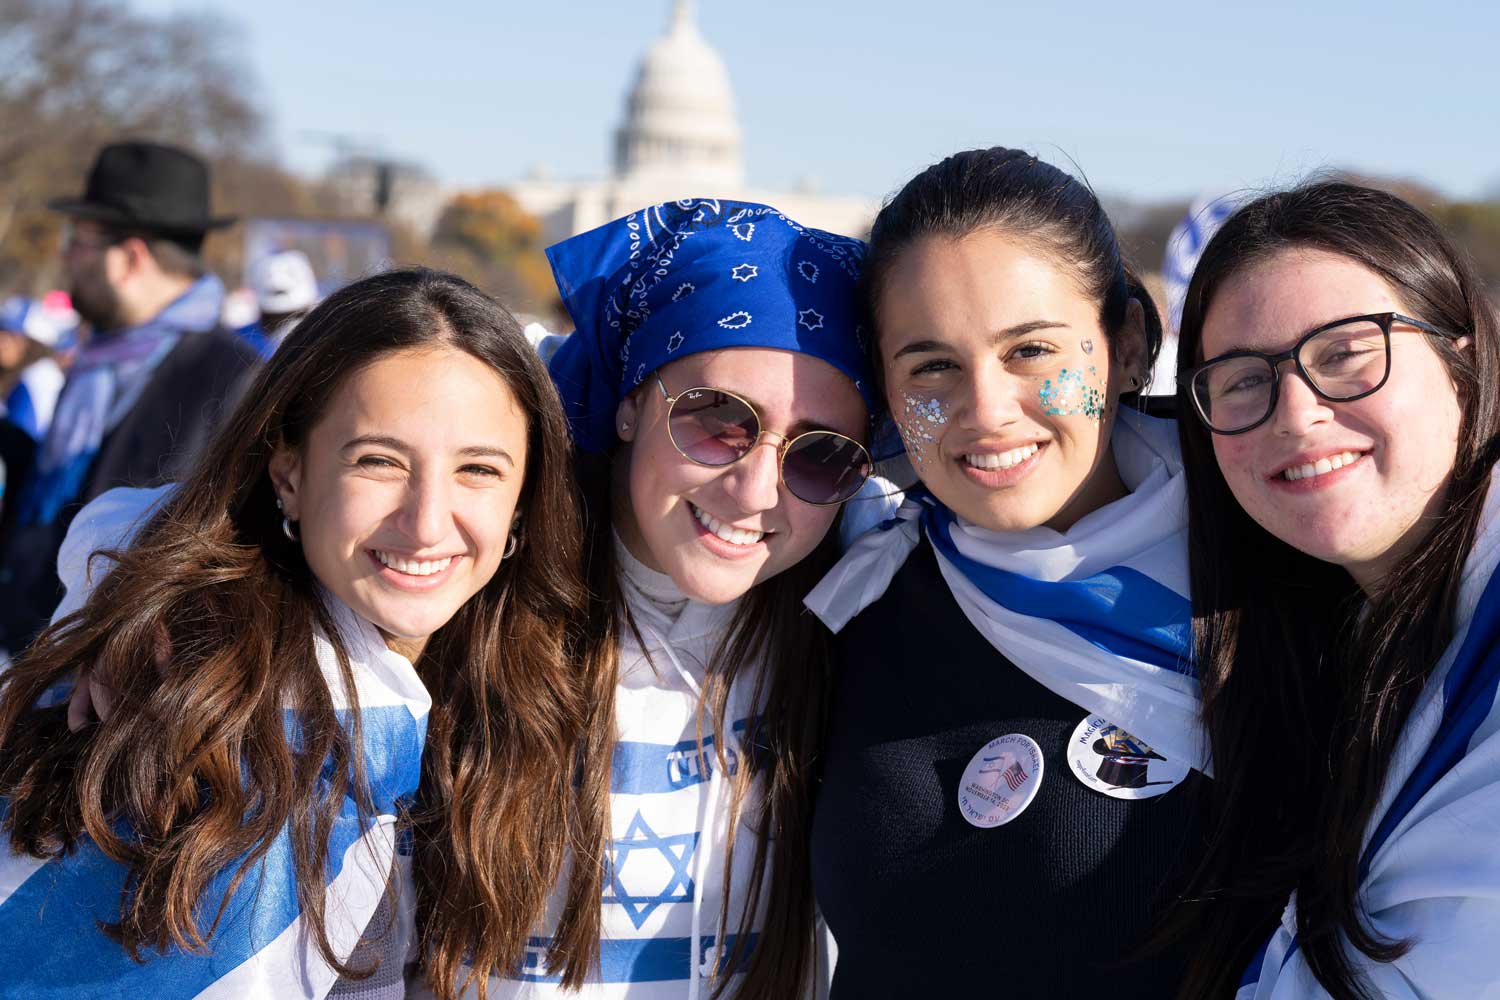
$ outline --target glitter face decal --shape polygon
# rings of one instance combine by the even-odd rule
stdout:
[[[919,466],[924,462],[928,445],[935,444],[936,440],[933,430],[945,426],[949,417],[944,411],[941,401],[935,398],[925,398],[903,393],[902,397],[904,413],[898,427],[910,457]]]
[[[1091,339],[1086,339],[1081,342],[1081,348],[1085,355],[1090,355],[1093,353],[1094,346]]]
[[[1045,379],[1039,391],[1039,399],[1047,416],[1084,416],[1098,423],[1103,416],[1105,399],[1103,392],[1089,383],[1083,370],[1063,368],[1054,379]],[[1097,369],[1091,365],[1086,371],[1089,376],[1097,376]]]

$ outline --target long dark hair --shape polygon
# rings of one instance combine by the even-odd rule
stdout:
[[[827,631],[801,602],[837,560],[837,522],[818,545],[796,565],[752,587],[742,599],[722,639],[709,657],[696,725],[700,747],[706,731],[730,733],[729,699],[732,688],[747,690],[754,714],[748,721],[731,787],[719,920],[722,927],[736,929],[734,946],[715,963],[712,997],[722,997],[734,981],[727,973],[742,972],[734,991],[737,1000],[781,1000],[802,995],[815,968],[815,916],[810,859],[815,758],[821,746],[831,674],[831,642]],[[622,637],[634,628],[617,575],[621,571],[614,552],[612,480],[616,455],[584,456],[579,473],[586,509],[586,566],[590,593],[588,675],[594,679],[592,739],[586,754],[581,796],[586,809],[608,809],[618,654]],[[731,914],[735,838],[741,821],[751,822],[756,834],[743,908]],[[729,774],[727,739],[715,739],[714,760],[703,763]],[[746,810],[753,789],[765,797],[758,813]],[[758,914],[764,917],[752,951],[752,931]]]
[[[1209,431],[1193,414],[1186,386],[1178,385],[1179,427],[1189,490],[1192,600],[1203,715],[1215,768],[1211,838],[1170,929],[1195,943],[1182,993],[1186,997],[1228,996],[1295,889],[1299,946],[1320,985],[1338,1000],[1370,997],[1343,943],[1380,962],[1401,956],[1410,943],[1379,938],[1361,916],[1357,892],[1363,840],[1402,728],[1422,685],[1452,635],[1457,584],[1476,531],[1500,429],[1500,350],[1493,313],[1468,265],[1427,215],[1393,195],[1344,183],[1320,183],[1259,198],[1234,214],[1206,247],[1186,295],[1179,344],[1179,368],[1199,363],[1204,319],[1217,292],[1237,273],[1284,250],[1309,249],[1338,254],[1382,277],[1413,315],[1472,339],[1464,350],[1441,338],[1429,338],[1457,389],[1463,412],[1457,454],[1445,500],[1425,544],[1364,600],[1344,570],[1301,553],[1264,530],[1237,504],[1216,462]],[[1275,753],[1276,767],[1264,766],[1267,751]]]
[[[272,358],[194,471],[128,548],[110,554],[115,564],[84,607],[45,632],[0,682],[0,793],[10,801],[5,824],[13,848],[40,857],[59,857],[84,836],[128,867],[117,936],[134,957],[144,948],[207,950],[221,914],[200,908],[212,878],[230,871],[237,886],[283,830],[291,831],[298,900],[323,959],[347,975],[369,973],[341,964],[330,946],[323,911],[330,827],[346,794],[369,809],[359,723],[341,725],[315,659],[314,636],[321,631],[335,647],[349,702],[356,700],[347,653],[299,547],[283,536],[267,464],[276,447],[300,447],[345,378],[391,351],[442,345],[470,353],[500,375],[529,419],[520,548],[429,642],[415,665],[432,698],[419,792],[410,810],[421,954],[428,980],[439,996],[453,997],[468,977],[517,968],[570,848],[577,857],[602,857],[606,814],[582,808],[572,790],[590,686],[566,641],[583,612],[580,521],[572,486],[569,434],[553,384],[508,311],[456,276],[420,269],[381,273],[341,289],[309,314]],[[568,983],[579,984],[598,953],[600,866],[575,864],[561,928]],[[88,671],[119,693],[106,721],[70,733],[63,709],[34,709],[41,694],[76,671]],[[287,703],[299,710],[299,743],[287,741],[282,714]]]
[[[1096,196],[1084,182],[1028,153],[1001,146],[954,153],[911,179],[880,211],[872,227],[865,272],[865,300],[878,333],[878,307],[890,270],[903,251],[920,240],[932,237],[959,239],[980,231],[995,230],[1029,243],[1072,272],[1087,295],[1099,303],[1101,325],[1111,343],[1124,325],[1129,300],[1139,300],[1144,312],[1146,339],[1143,370],[1148,376],[1161,345],[1161,319],[1151,297],[1124,256],[1113,227]],[[871,342],[875,372],[883,374],[876,336]]]

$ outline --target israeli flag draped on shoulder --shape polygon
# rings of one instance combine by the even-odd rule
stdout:
[[[1111,441],[1119,472],[1130,494],[1083,517],[1064,534],[1044,527],[1015,532],[993,532],[964,521],[924,491],[905,502],[895,518],[861,538],[806,599],[805,603],[836,632],[881,595],[924,532],[934,547],[943,577],[969,620],[1003,656],[1047,688],[1147,741],[1163,754],[1209,773],[1207,754],[1198,720],[1198,687],[1191,664],[1191,614],[1186,545],[1186,488],[1174,422],[1120,409]]]
[[[5,969],[0,994],[38,1000],[76,1000],[83,997],[214,998],[232,1000],[324,997],[339,977],[322,959],[302,919],[296,891],[290,831],[284,830],[232,893],[229,887],[238,862],[229,864],[210,885],[200,912],[208,915],[225,906],[207,954],[146,950],[140,964],[100,929],[100,923],[118,922],[126,867],[106,857],[86,838],[64,858],[42,860],[0,849],[0,968]],[[346,799],[329,835],[325,923],[336,954],[348,958],[366,932],[377,935],[386,928],[370,926],[390,882],[406,866],[397,849],[397,809],[417,790],[430,698],[410,662],[388,649],[376,630],[331,596],[327,597],[353,673],[364,740],[364,765],[374,813],[362,815],[351,797]],[[76,517],[61,565],[73,607],[81,603],[76,591],[92,589],[103,568],[96,559],[89,577],[85,549],[123,546],[165,497],[164,490],[114,490],[99,497]],[[343,724],[353,724],[333,645],[321,634],[315,638],[317,660]],[[391,932],[411,938],[411,913],[399,910]],[[288,734],[295,733],[296,709],[286,708]]]
[[[1361,863],[1360,904],[1368,926],[1378,937],[1411,940],[1411,950],[1391,963],[1377,963],[1350,947],[1350,963],[1365,976],[1375,995],[1387,998],[1500,998],[1500,759],[1500,503],[1500,471],[1493,472],[1479,531],[1461,578],[1454,636],[1427,682],[1406,723],[1366,837]],[[1296,938],[1295,896],[1284,910],[1281,923],[1244,975],[1236,1000],[1295,1000],[1327,996],[1310,972]]]

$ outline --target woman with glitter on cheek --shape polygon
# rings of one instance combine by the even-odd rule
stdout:
[[[960,515],[991,530],[1012,531],[1043,525],[1064,530],[1085,513],[1125,493],[1108,443],[1119,393],[1140,387],[1139,362],[1144,355],[1144,311],[1137,298],[1125,303],[1122,329],[1113,340],[1104,331],[1098,303],[1079,289],[1077,278],[1031,241],[1018,240],[1004,232],[990,229],[956,239],[937,235],[920,240],[895,257],[882,279],[884,288],[904,290],[878,301],[882,371],[888,400],[914,468],[929,491]]]
[[[1197,796],[1176,786],[1200,784],[1205,771],[1191,663],[1183,477],[1174,424],[1121,407],[1121,397],[1139,390],[1159,343],[1160,323],[1149,296],[1127,269],[1110,223],[1086,186],[1028,154],[1000,148],[957,153],[911,180],[879,214],[872,230],[865,300],[876,326],[871,348],[893,422],[919,481],[894,520],[859,539],[806,602],[836,633],[836,673],[811,854],[816,895],[838,947],[832,998],[964,994],[993,975],[994,929],[1003,927],[1007,951],[1027,958],[1007,967],[1007,988],[1016,996],[1084,996],[1106,980],[1123,996],[1171,996],[1186,949],[1145,951],[1178,860],[1201,851]]]

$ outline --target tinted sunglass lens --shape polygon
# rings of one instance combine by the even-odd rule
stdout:
[[[669,428],[673,442],[680,452],[693,461],[710,466],[723,466],[737,461],[755,444],[759,429],[757,416],[747,403],[729,394],[709,388],[695,388],[687,391],[677,398],[670,415]]]
[[[788,488],[794,495],[807,502],[817,504],[832,504],[847,500],[860,491],[871,471],[871,463],[867,452],[853,440],[833,433],[811,432],[800,436],[791,444],[782,460],[782,476]]]

